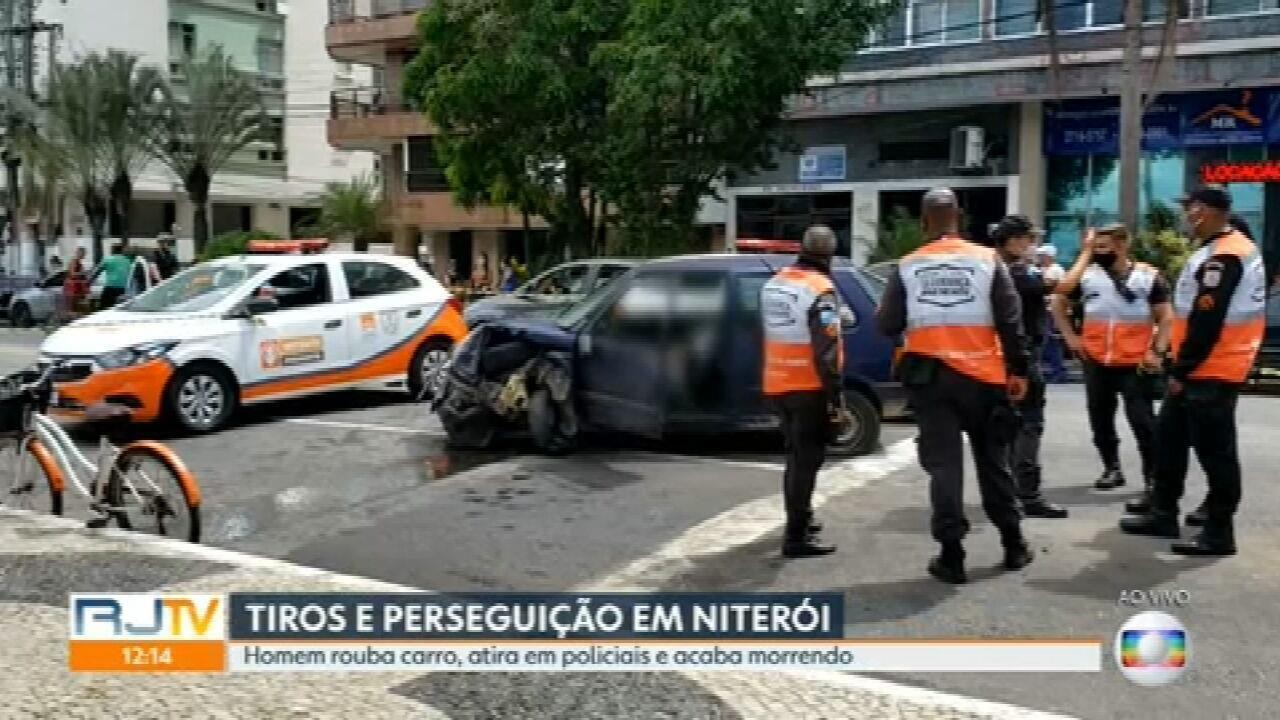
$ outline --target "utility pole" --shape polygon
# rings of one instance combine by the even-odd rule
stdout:
[[[1135,236],[1140,229],[1139,192],[1144,108],[1142,88],[1142,34],[1143,0],[1125,0],[1124,26],[1125,30],[1124,77],[1120,100],[1120,129],[1119,150],[1120,162],[1119,185],[1119,218]]]

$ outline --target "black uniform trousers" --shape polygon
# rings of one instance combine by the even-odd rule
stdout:
[[[790,541],[802,541],[813,518],[812,499],[818,473],[824,461],[830,430],[827,393],[820,391],[808,392],[794,392],[776,396],[772,399],[780,418],[786,444],[786,462],[783,484],[784,503],[786,514],[786,539]]]
[[[1087,407],[1094,444],[1106,469],[1119,468],[1119,438],[1117,434],[1115,418],[1118,402],[1117,397],[1122,398],[1126,416],[1136,440],[1142,463],[1143,478],[1151,477],[1155,471],[1156,439],[1156,420],[1153,400],[1147,387],[1142,381],[1136,367],[1109,367],[1087,360],[1084,364]]]
[[[1242,492],[1241,470],[1237,445],[1236,412],[1239,388],[1229,384],[1210,382],[1186,381],[1182,393],[1169,396],[1163,401],[1159,418],[1159,452],[1152,503],[1155,511],[1177,517],[1179,503],[1184,493],[1190,448],[1194,450],[1206,477],[1209,489],[1205,502],[1206,516],[1206,533],[1223,526],[1228,527],[1238,508]]]
[[[1028,369],[1028,390],[1024,399],[1016,404],[1019,415],[1018,431],[1010,450],[1010,466],[1015,482],[1018,497],[1024,501],[1041,500],[1042,467],[1040,463],[1041,442],[1044,431],[1046,400],[1045,392],[1046,386],[1042,371],[1037,362],[1032,362]],[[1039,357],[1040,345],[1032,345],[1032,358]]]
[[[979,489],[984,510],[1004,538],[1020,537],[1021,514],[1009,465],[1009,447],[1012,433],[992,420],[997,408],[1008,404],[1005,388],[982,383],[957,372],[940,362],[933,362],[932,378],[922,383],[905,378],[919,431],[917,448],[920,465],[929,474],[932,511],[931,529],[934,539],[941,543],[960,542],[971,528],[964,511],[963,491],[964,485],[963,437],[967,434],[977,470]]]

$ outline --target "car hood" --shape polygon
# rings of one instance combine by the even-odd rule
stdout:
[[[185,341],[207,336],[211,324],[221,322],[221,315],[200,313],[170,314],[131,313],[113,310],[94,314],[58,330],[45,339],[41,346],[41,353],[55,355],[95,355],[144,343],[159,341]]]
[[[530,318],[520,318],[492,322],[485,326],[491,336],[505,340],[523,340],[546,350],[572,352],[575,348],[577,334],[552,322]]]

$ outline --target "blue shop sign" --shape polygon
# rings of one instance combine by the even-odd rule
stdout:
[[[1145,151],[1171,150],[1180,148],[1246,144],[1280,143],[1280,91],[1240,89],[1209,92],[1163,95],[1149,107],[1144,117],[1142,146]],[[1050,155],[1118,154],[1119,135],[1119,102],[1116,97],[1066,101],[1045,107],[1044,151]]]
[[[1183,111],[1183,145],[1189,147],[1246,144],[1262,144],[1265,140],[1270,102],[1272,93],[1246,89],[1185,95],[1181,99]]]
[[[846,180],[846,147],[842,145],[806,148],[804,154],[800,156],[798,177],[800,183],[840,182]]]

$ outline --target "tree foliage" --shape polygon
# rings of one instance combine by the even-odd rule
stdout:
[[[869,259],[870,263],[898,260],[925,244],[924,232],[919,219],[911,214],[908,210],[896,205],[882,222],[876,245]]]
[[[108,190],[112,214],[117,218],[121,238],[127,243],[130,234],[129,221],[133,192],[133,178],[142,173],[153,158],[148,138],[152,136],[159,118],[156,100],[163,96],[164,79],[157,68],[139,63],[138,56],[117,50],[110,50],[105,55],[91,54],[81,62],[94,77],[98,92],[102,93],[102,111],[98,117],[102,125],[102,140],[109,167],[110,183]]]
[[[329,183],[321,200],[321,212],[319,226],[324,232],[332,237],[350,238],[356,251],[367,251],[369,243],[377,239],[384,227],[382,202],[380,196],[380,184],[376,175],[365,174],[346,181]]]
[[[405,92],[441,130],[436,147],[456,196],[461,203],[509,202],[545,217],[555,237],[577,249],[597,247],[602,223],[618,224],[634,241],[690,235],[700,200],[726,172],[750,172],[765,166],[782,139],[779,132],[787,101],[812,76],[833,71],[895,4],[870,0],[588,0],[438,0],[419,19],[420,52],[406,72]]]
[[[232,59],[217,45],[211,50],[183,61],[174,81],[164,87],[156,129],[149,138],[152,152],[181,179],[195,208],[193,237],[197,254],[203,251],[209,236],[208,200],[213,177],[241,150],[263,137],[266,117],[260,92],[253,77],[236,67]]]

